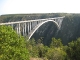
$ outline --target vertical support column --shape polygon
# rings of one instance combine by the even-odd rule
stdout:
[[[62,23],[63,19],[64,18],[59,18],[59,27],[61,28]]]
[[[31,27],[32,25],[32,30],[33,28],[33,21]]]
[[[26,37],[26,22],[25,24],[25,33],[24,31]]]
[[[32,28],[36,27],[35,26],[35,22],[33,20],[32,24]]]
[[[33,21],[31,24],[32,28],[30,29],[33,29]]]
[[[38,25],[38,20],[37,23]]]
[[[31,24],[31,31],[33,29],[32,25],[32,21]]]
[[[18,23],[16,29],[17,31],[17,35],[19,33],[18,28]]]
[[[19,35],[20,33],[20,22],[18,27],[19,29]]]
[[[24,22],[23,24],[23,37],[24,35]]]
[[[13,31],[13,24],[11,24],[12,28]]]
[[[37,25],[37,21],[35,21],[35,27]]]
[[[31,21],[30,23],[30,32],[31,30]]]
[[[29,21],[28,23],[28,35],[29,33]]]
[[[59,29],[60,30],[63,19],[64,18],[57,18],[56,21],[58,25]]]

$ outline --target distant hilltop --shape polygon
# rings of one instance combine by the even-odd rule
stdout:
[[[9,14],[1,15],[0,18],[0,24],[2,22],[4,22],[2,23],[7,22],[20,21],[26,20],[39,19],[50,18],[63,16],[69,15],[73,15],[69,13],[38,13],[36,14]]]

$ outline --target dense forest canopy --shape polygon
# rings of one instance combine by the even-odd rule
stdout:
[[[32,39],[28,41],[27,41],[28,39],[27,38],[25,39],[23,36],[19,35],[13,30],[12,29],[10,26],[0,26],[0,60],[33,60],[34,58],[40,60],[80,60],[80,38],[79,38],[75,41],[69,42],[67,46],[66,44],[65,47],[62,43],[62,40],[60,39],[52,38],[51,42],[49,46],[47,46],[43,44],[41,39],[39,39],[36,41],[33,39]]]

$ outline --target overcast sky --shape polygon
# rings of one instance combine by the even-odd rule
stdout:
[[[61,12],[68,13],[80,13],[80,0],[0,0],[0,15],[5,14],[18,14],[16,13],[21,14],[22,12],[22,14],[26,13],[24,14],[31,13],[60,13],[58,12],[63,13]]]

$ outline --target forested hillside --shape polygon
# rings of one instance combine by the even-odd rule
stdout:
[[[76,39],[76,41],[69,42],[68,45],[66,45],[64,46],[61,41],[61,39],[58,39],[52,38],[51,43],[50,42],[49,46],[44,45],[40,39],[39,39],[36,41],[33,39],[28,40],[26,37],[26,39],[22,36],[17,34],[16,31],[12,30],[13,29],[9,26],[0,26],[0,60],[35,60],[33,59],[38,60],[80,60],[80,38]]]
[[[39,19],[49,18],[56,17],[65,16],[65,17],[62,23],[61,30],[60,28],[59,32],[55,24],[51,22],[46,23],[41,26],[35,33],[32,37],[33,38],[35,38],[35,40],[41,39],[45,45],[49,45],[51,42],[52,37],[59,38],[63,41],[61,42],[66,45],[67,44],[69,44],[67,43],[73,40],[76,40],[79,36],[80,38],[80,14],[76,14],[62,13],[48,13],[46,14],[19,14],[5,15],[1,15],[0,18],[0,22],[6,22],[19,21],[24,20]]]

